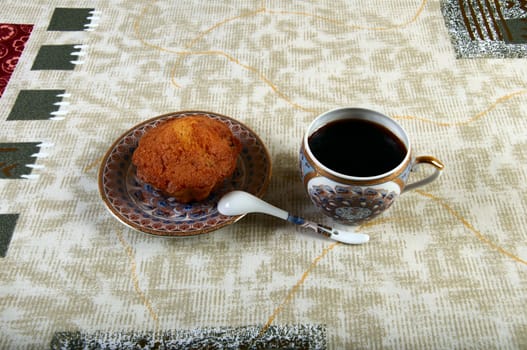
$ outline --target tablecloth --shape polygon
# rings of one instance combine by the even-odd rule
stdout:
[[[81,348],[198,348],[423,349],[527,349],[527,84],[527,4],[524,0],[278,1],[90,1],[42,0],[27,2],[4,0],[0,6],[0,59],[2,67],[0,119],[0,349]],[[441,178],[430,185],[404,194],[384,215],[356,229],[372,237],[367,245],[349,246],[317,236],[274,218],[254,213],[214,232],[185,238],[160,238],[126,228],[107,211],[98,191],[98,176],[102,158],[115,139],[134,125],[169,112],[193,110],[217,112],[242,122],[259,136],[270,154],[273,173],[263,199],[288,211],[328,224],[333,223],[315,210],[303,188],[298,171],[298,153],[303,132],[319,113],[342,106],[369,108],[393,117],[409,132],[416,155],[431,154],[446,164]],[[411,176],[426,176],[425,167]]]

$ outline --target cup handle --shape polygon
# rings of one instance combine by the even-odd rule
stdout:
[[[430,156],[420,156],[416,158],[414,163],[412,166],[412,171],[416,170],[416,167],[420,164],[425,164],[432,165],[435,169],[434,173],[427,177],[418,181],[408,184],[404,187],[403,193],[414,189],[430,183],[437,179],[441,174],[444,168],[444,164],[439,160],[434,157]]]

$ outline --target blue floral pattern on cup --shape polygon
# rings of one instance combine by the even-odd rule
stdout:
[[[343,186],[337,185],[333,187],[328,185],[316,185],[308,188],[309,194],[315,206],[325,212],[329,216],[338,222],[347,224],[362,221],[370,220],[377,216],[390,207],[395,199],[398,197],[398,193],[384,189],[364,188],[360,186]]]
[[[337,222],[344,224],[358,224],[373,219],[390,207],[402,191],[401,187],[407,180],[412,168],[409,163],[399,176],[393,180],[379,185],[352,185],[335,182],[318,173],[316,169],[311,165],[304,153],[306,151],[301,147],[299,158],[299,164],[301,176],[308,194],[311,200],[317,208]]]

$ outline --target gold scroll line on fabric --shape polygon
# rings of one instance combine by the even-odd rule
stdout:
[[[260,338],[267,331],[274,321],[275,318],[292,299],[300,287],[305,281],[309,275],[323,258],[340,243],[339,242],[335,242],[328,247],[323,249],[322,253],[314,259],[306,271],[302,275],[295,285],[291,289],[282,302],[274,311],[260,331],[257,337]]]
[[[137,274],[137,263],[136,265],[133,249],[128,242],[124,239],[122,231],[116,231],[117,237],[124,249],[129,261],[130,265],[130,272],[134,288],[135,291],[146,308],[150,316],[155,323],[155,328],[154,333],[155,335],[158,328],[159,330],[159,318],[157,314],[153,308],[150,301],[142,290],[139,284],[139,280]]]
[[[482,118],[491,111],[498,107],[499,105],[508,101],[516,97],[527,93],[527,88],[522,90],[516,91],[502,96],[498,98],[489,106],[484,110],[476,114],[470,118],[466,120],[455,122],[443,122],[416,116],[407,115],[397,116],[393,116],[394,119],[403,120],[417,120],[417,121],[435,124],[441,126],[459,126],[468,124],[476,121]],[[96,167],[102,162],[103,156],[102,156],[86,166],[84,169],[85,172],[88,172]]]
[[[145,17],[149,7],[147,6],[143,10],[134,24],[135,35],[141,42],[144,46],[161,51],[178,55],[181,57],[194,56],[221,56],[225,58],[229,61],[258,76],[261,81],[271,88],[272,91],[295,108],[307,112],[316,112],[316,110],[304,107],[294,101],[279,89],[277,85],[275,84],[256,68],[240,61],[235,57],[221,50],[203,51],[188,51],[172,49],[149,43],[140,34],[140,24]],[[255,16],[262,13],[266,13],[272,15],[293,15],[312,18],[341,26],[345,26],[353,30],[385,31],[404,27],[416,21],[423,11],[428,0],[423,0],[415,14],[408,20],[399,24],[383,27],[367,27],[350,25],[345,22],[335,20],[331,18],[302,12],[282,11],[269,10],[265,6],[254,11],[222,20],[203,31],[185,46],[188,49],[193,48],[194,44],[208,34],[228,23],[239,20]],[[181,61],[180,59],[171,71],[171,81],[174,86],[181,87],[174,79],[176,70]]]
[[[501,254],[506,256],[520,263],[527,265],[527,261],[517,256],[497,245],[487,238],[459,213],[443,200],[436,196],[432,194],[425,192],[421,190],[415,190],[415,192],[423,196],[432,200],[441,206],[445,209],[454,217],[460,222],[469,230],[480,240]]]
[[[466,228],[470,231],[481,241],[486,244],[499,253],[512,259],[522,264],[527,265],[527,261],[515,255],[499,246],[486,237],[459,213],[437,196],[420,190],[416,190],[414,191],[422,196],[432,200],[444,208]],[[272,324],[278,315],[293,298],[297,291],[321,260],[327,256],[331,250],[341,243],[336,242],[324,249],[322,253],[316,257],[308,268],[297,282],[290,290],[280,305],[276,308],[260,331],[258,337],[262,337]],[[357,228],[357,232],[386,222],[393,221],[393,219],[378,219],[373,222],[369,222],[362,225]]]
[[[311,263],[307,269],[302,275],[295,285],[289,291],[284,299],[279,305],[273,312],[265,324],[260,331],[256,339],[262,337],[272,324],[276,318],[293,298],[296,293],[303,284],[308,277],[311,272],[312,272],[322,259],[326,257],[336,246],[342,244],[339,242],[335,242],[323,249],[322,253],[315,258]],[[361,231],[366,228],[375,225],[389,221],[394,221],[389,219],[377,219],[374,223],[370,222],[363,224],[355,229],[357,232]]]
[[[86,166],[84,169],[85,172],[88,172],[93,169],[99,167],[97,166],[101,166],[102,161],[104,157],[104,155],[98,158],[94,161]]]
[[[202,32],[189,42],[190,43],[184,46],[187,48],[191,48],[201,39],[215,30],[229,23],[246,18],[252,17],[264,13],[272,15],[290,15],[311,18],[339,26],[343,26],[349,29],[354,30],[386,31],[404,27],[416,21],[423,11],[428,0],[423,0],[420,6],[412,18],[402,23],[384,27],[372,27],[351,25],[344,21],[335,20],[334,18],[311,14],[306,12],[271,10],[264,6],[257,10],[240,15],[231,17],[218,22]]]
[[[494,109],[499,105],[513,98],[527,93],[527,88],[522,90],[516,91],[505,95],[498,98],[488,107],[484,110],[480,112],[468,119],[462,121],[454,122],[446,122],[438,121],[421,117],[407,115],[401,116],[394,116],[393,119],[406,120],[415,120],[423,122],[435,124],[439,126],[456,126],[465,125],[471,123],[480,119]]]
[[[284,299],[273,312],[258,334],[257,339],[264,335],[276,318],[290,302],[296,293],[319,263],[323,259],[340,243],[334,242],[326,248],[324,248],[321,254],[314,259],[310,265],[297,282],[290,290]],[[415,191],[422,196],[432,200],[444,208],[454,217],[476,236],[480,240],[501,254],[510,258],[527,266],[527,261],[513,254],[497,245],[487,238],[460,214],[438,197],[432,194],[419,190]],[[125,240],[121,232],[117,232],[117,236],[124,248],[130,262],[130,270],[135,290],[145,306],[156,325],[157,330],[159,327],[159,319],[150,302],[140,287],[136,271],[136,265],[132,248]],[[389,221],[389,218],[384,220],[379,220],[362,225],[358,229],[358,231],[370,227]]]

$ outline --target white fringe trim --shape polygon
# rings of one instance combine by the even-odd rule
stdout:
[[[39,179],[40,175],[38,174],[24,174],[19,177],[31,180],[35,180]]]
[[[60,111],[51,112],[50,114],[56,116],[66,115],[66,114],[70,112],[68,111],[62,111],[58,110]]]
[[[85,49],[86,50],[88,46],[89,45],[80,44],[78,45],[73,45],[74,49],[78,50],[71,53],[69,54],[72,56],[82,57],[86,55]],[[74,60],[69,62],[73,64],[76,65],[84,64],[86,62],[83,60]]]
[[[53,143],[49,142],[43,142],[39,144],[38,143],[37,147],[42,148],[50,148],[56,146]]]
[[[52,105],[61,106],[66,106],[70,105],[70,103],[65,101],[61,101],[63,102],[57,102]]]
[[[46,167],[43,165],[31,164],[27,164],[24,166],[34,169],[43,169]]]
[[[93,10],[89,11],[90,15],[86,19],[90,21],[91,22],[84,25],[85,29],[83,30],[88,31],[93,31],[98,27],[102,12],[97,10]]]

